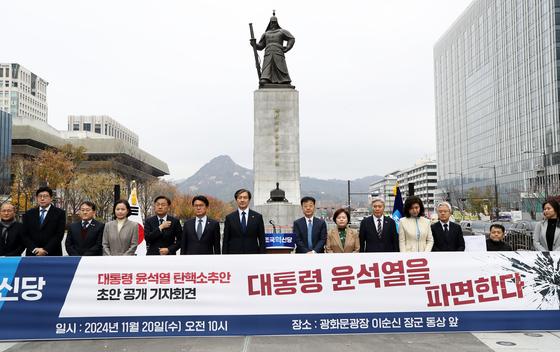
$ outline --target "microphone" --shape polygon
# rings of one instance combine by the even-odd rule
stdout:
[[[273,226],[273,233],[275,234],[277,233],[275,225],[272,219],[268,221],[270,222],[269,223]]]

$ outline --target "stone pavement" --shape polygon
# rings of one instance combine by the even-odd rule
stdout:
[[[560,350],[560,333],[539,332],[541,333],[456,333],[438,334],[434,333],[416,334],[366,334],[344,335],[273,336],[222,337],[188,337],[157,339],[153,338],[145,339],[84,340],[66,341],[44,341],[9,343],[0,343],[0,352],[54,351],[59,352],[102,351],[137,352],[151,351],[160,352],[202,352],[206,351],[245,352],[273,352],[288,351],[293,352],[306,351],[337,352],[414,351],[435,351],[439,350],[456,352],[471,351],[532,351],[547,352]]]

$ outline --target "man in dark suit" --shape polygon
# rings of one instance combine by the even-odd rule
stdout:
[[[442,202],[438,204],[437,210],[439,221],[431,225],[431,229],[434,240],[432,251],[465,251],[465,244],[461,226],[451,221],[450,220],[452,206],[447,202]]]
[[[312,197],[303,197],[300,202],[304,216],[293,222],[293,233],[295,234],[297,247],[296,248],[296,253],[307,253],[311,254],[318,253],[323,253],[327,238],[327,229],[325,221],[314,216],[316,200]]]
[[[102,256],[102,242],[104,226],[104,223],[95,220],[96,208],[95,204],[89,201],[85,201],[81,203],[79,213],[81,220],[70,225],[66,237],[65,245],[68,255],[73,256]]]
[[[10,203],[5,203],[0,206],[0,256],[21,256],[21,255],[25,249],[22,239],[22,235],[23,225],[15,220],[15,207]]]
[[[381,198],[374,198],[372,201],[372,215],[363,219],[360,224],[359,236],[360,240],[360,252],[399,252],[399,247],[398,234],[395,221],[390,217],[384,216],[385,206],[385,201]]]
[[[182,228],[179,220],[169,215],[168,214],[171,204],[171,200],[167,197],[160,195],[154,199],[154,207],[156,215],[147,219],[145,223],[145,238],[147,246],[147,255],[175,255],[181,244],[181,240]]]
[[[222,254],[252,254],[265,253],[265,241],[264,222],[261,214],[249,209],[249,205],[251,197],[250,191],[243,189],[236,191],[234,196],[239,209],[226,216],[224,227]]]
[[[52,205],[53,190],[48,187],[41,187],[35,193],[38,205],[38,207],[29,210],[23,216],[23,238],[26,249],[26,256],[62,256],[62,247],[61,243],[64,236],[66,221],[66,212]]]
[[[220,229],[219,222],[213,219],[208,218],[207,213],[209,205],[208,199],[205,196],[199,195],[192,198],[192,205],[194,209],[195,217],[184,222],[181,249],[181,254],[221,254],[220,243]]]

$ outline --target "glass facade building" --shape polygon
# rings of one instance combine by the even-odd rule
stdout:
[[[11,154],[12,132],[12,119],[10,114],[4,111],[0,110],[0,195],[9,194],[10,190],[10,164],[9,162]]]
[[[459,198],[462,187],[467,195],[470,188],[489,190],[489,198],[493,198],[495,183],[498,189],[500,209],[523,209],[525,198],[543,199],[547,187],[549,196],[559,194],[560,137],[559,90],[558,82],[560,65],[560,0],[477,0],[472,3],[439,40],[434,48],[435,103],[438,173],[438,187],[451,195],[452,200]]]

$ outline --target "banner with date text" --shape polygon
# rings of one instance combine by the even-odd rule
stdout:
[[[181,336],[252,335],[473,331],[560,330],[560,252],[491,252],[485,253],[380,253],[297,255],[150,256],[146,257],[49,257],[0,258],[0,340]]]

